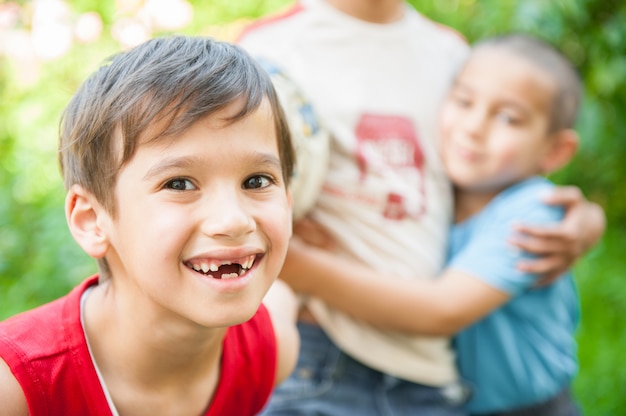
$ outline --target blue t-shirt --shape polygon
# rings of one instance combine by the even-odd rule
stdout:
[[[569,274],[551,285],[541,288],[532,287],[539,276],[518,271],[515,266],[526,254],[507,244],[514,223],[542,224],[559,222],[563,215],[562,208],[546,206],[541,200],[541,196],[551,191],[553,185],[544,178],[534,177],[507,189],[494,198],[482,211],[467,220],[452,227],[448,267],[476,277],[491,286],[509,294],[511,298],[509,302],[458,334],[455,340],[460,372],[476,391],[467,408],[472,412],[484,413],[517,408],[544,401],[559,393],[572,379],[577,371],[576,346],[574,334],[579,318],[579,302],[572,278]]]

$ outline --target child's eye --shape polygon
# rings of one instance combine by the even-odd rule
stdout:
[[[164,187],[171,190],[180,191],[195,190],[196,188],[194,184],[188,179],[182,178],[177,178],[167,181]]]
[[[497,115],[498,120],[510,125],[515,125],[519,123],[519,119],[515,116],[507,112],[499,112]]]
[[[260,189],[265,188],[271,185],[274,181],[270,178],[266,176],[262,175],[256,175],[246,179],[243,184],[244,189]]]
[[[457,95],[453,97],[453,102],[454,102],[456,106],[460,107],[465,108],[469,107],[471,104],[471,100],[465,96]]]

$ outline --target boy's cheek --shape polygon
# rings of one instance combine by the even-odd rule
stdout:
[[[292,209],[293,205],[291,196],[288,191],[287,193],[275,199],[270,203],[264,203],[255,207],[256,213],[255,217],[260,226],[262,227],[271,239],[281,241],[286,241],[291,237],[292,231],[292,221],[293,223]]]

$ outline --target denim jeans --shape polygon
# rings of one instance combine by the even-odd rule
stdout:
[[[490,413],[488,414],[477,414],[472,416],[580,416],[581,414],[580,410],[571,396],[569,387],[563,390],[556,396],[542,403],[541,403],[515,410]]]
[[[301,348],[297,366],[291,376],[276,389],[268,405],[261,415],[268,416],[285,415],[294,416],[356,416],[404,416],[408,415],[431,416],[459,416],[466,415],[463,407],[468,397],[461,385],[454,385],[443,388],[426,386],[399,379],[372,369],[358,362],[338,349],[327,336],[322,329],[314,325],[300,323]]]

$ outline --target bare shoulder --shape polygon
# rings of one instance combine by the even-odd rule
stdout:
[[[297,360],[300,344],[299,334],[296,325],[298,310],[298,302],[296,296],[286,283],[278,279],[272,286],[264,299],[264,303],[270,314],[275,331],[278,351],[276,379],[275,384],[279,384],[288,377],[295,367]]]
[[[2,414],[9,416],[28,416],[28,409],[26,399],[21,387],[13,375],[8,366],[3,359],[0,358],[0,403],[2,403]]]

